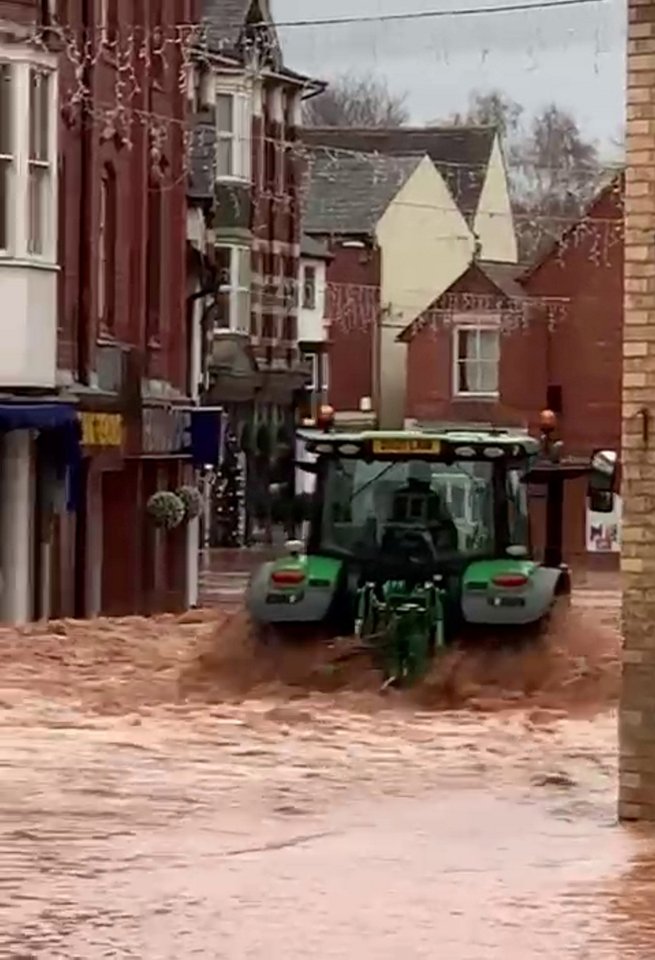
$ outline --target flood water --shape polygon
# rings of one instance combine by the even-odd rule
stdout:
[[[192,958],[333,958],[502,960],[653,960],[655,938],[655,839],[648,830],[616,824],[616,721],[613,685],[594,677],[604,695],[592,703],[587,676],[585,709],[574,709],[569,699],[543,705],[543,689],[497,691],[493,708],[478,694],[457,709],[436,711],[408,699],[377,700],[368,692],[277,691],[269,686],[228,699],[214,687],[188,683],[189,671],[198,677],[198,623],[132,621],[59,626],[0,638],[0,958]],[[615,666],[606,648],[598,662]],[[586,674],[598,667],[587,657]],[[576,671],[584,673],[575,650]]]

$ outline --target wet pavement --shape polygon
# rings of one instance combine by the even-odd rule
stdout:
[[[577,711],[563,695],[557,709],[551,680],[526,685],[524,665],[491,705],[468,690],[462,697],[468,708],[437,712],[420,708],[410,699],[384,699],[369,691],[278,690],[270,685],[227,698],[218,681],[199,683],[199,670],[216,671],[205,650],[228,625],[199,613],[195,618],[64,623],[19,635],[0,635],[0,958],[210,958],[292,960],[303,958],[445,958],[449,960],[652,960],[655,937],[655,838],[646,831],[616,824],[616,685],[600,682],[601,663],[615,677],[616,650],[585,657],[599,696],[593,699],[588,676],[576,695]],[[579,684],[582,671],[579,641],[571,657]]]

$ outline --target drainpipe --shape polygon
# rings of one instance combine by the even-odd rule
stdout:
[[[79,189],[80,193],[79,220],[80,224],[78,258],[77,375],[80,384],[91,385],[91,339],[92,327],[91,304],[91,243],[93,235],[92,200],[90,196],[93,140],[92,135],[93,70],[90,56],[85,56],[82,72],[82,98],[80,108],[80,168]],[[82,22],[82,51],[92,50],[94,42],[93,29],[93,0],[82,0],[81,10]]]

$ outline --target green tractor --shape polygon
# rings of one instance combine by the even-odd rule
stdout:
[[[381,653],[387,680],[412,682],[424,674],[433,651],[480,628],[494,633],[512,631],[525,635],[546,620],[558,597],[570,593],[570,572],[561,560],[565,482],[586,475],[591,510],[611,512],[618,459],[614,451],[600,451],[587,460],[562,457],[561,444],[552,442],[550,426],[538,440],[521,431],[464,428],[423,431],[340,433],[329,428],[301,430],[298,435],[315,461],[297,465],[316,476],[305,541],[289,541],[285,556],[263,565],[252,578],[247,591],[247,607],[254,622],[282,633],[313,633],[316,626],[335,636],[355,633]],[[528,507],[528,485],[546,488],[546,543],[543,561],[533,556]]]

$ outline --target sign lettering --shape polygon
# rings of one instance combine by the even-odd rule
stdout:
[[[123,424],[122,417],[118,414],[81,412],[82,442],[84,446],[95,447],[121,447],[123,442]]]
[[[438,440],[418,438],[381,438],[373,440],[373,452],[377,454],[397,455],[420,454],[438,455],[440,452],[440,443]]]

